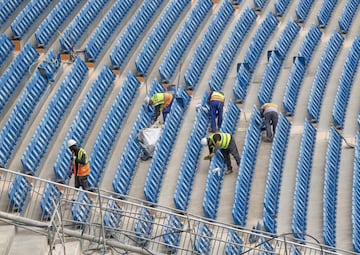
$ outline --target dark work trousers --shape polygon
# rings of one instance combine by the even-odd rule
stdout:
[[[82,187],[84,191],[85,190],[89,190],[88,180],[88,176],[75,176],[75,188],[77,188]]]
[[[266,130],[266,135],[268,139],[272,139],[274,134],[275,134],[276,127],[278,122],[278,112],[274,111],[269,111],[264,114],[264,123]],[[272,125],[272,129],[271,127]]]
[[[215,101],[215,100],[210,102],[210,106],[211,124],[211,128],[213,132],[214,132],[220,129],[222,123],[223,113],[223,109],[224,103],[219,101]],[[217,122],[216,121],[217,119]],[[216,125],[217,124],[217,127]]]
[[[230,143],[227,149],[221,149],[221,152],[224,158],[227,168],[227,170],[232,170],[232,167],[230,157],[230,153],[233,156],[238,166],[239,166],[240,162],[240,156],[235,142],[232,135]]]

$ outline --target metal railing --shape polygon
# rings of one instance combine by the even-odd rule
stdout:
[[[115,193],[103,190],[95,192],[90,192],[49,181],[0,168],[0,219],[5,220],[11,224],[21,223],[21,225],[35,228],[39,232],[47,236],[49,245],[49,254],[52,254],[52,249],[55,244],[63,244],[63,254],[66,254],[65,243],[67,238],[72,237],[89,246],[93,244],[101,251],[112,250],[118,252],[130,251],[140,254],[263,254],[356,254],[351,252],[323,246],[313,237],[308,235],[306,244],[301,240],[296,240],[291,233],[283,234],[279,236],[272,236],[259,230],[254,231],[212,221],[211,222],[204,218],[170,208],[148,205],[146,202],[129,197],[120,200]],[[11,207],[8,195],[9,188],[17,175],[25,176],[30,183],[32,187],[24,208],[21,212]],[[40,202],[48,183],[55,185],[61,192],[60,203],[54,203],[54,210],[51,217],[44,217],[40,208]],[[74,208],[89,208],[88,216],[85,221],[74,220]],[[80,193],[86,194],[92,203],[82,203],[77,200]],[[115,219],[115,225],[107,224],[105,218],[110,219],[109,215]],[[169,225],[169,218],[176,219],[177,224]],[[116,206],[109,208],[109,203],[116,203]]]

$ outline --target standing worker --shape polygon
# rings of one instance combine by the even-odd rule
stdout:
[[[264,123],[266,130],[266,137],[265,142],[272,142],[275,132],[278,121],[278,116],[279,114],[278,109],[278,105],[273,103],[265,103],[261,108],[261,114],[264,119]]]
[[[216,153],[218,149],[220,149],[226,164],[227,168],[226,172],[224,173],[227,175],[232,173],[232,166],[230,158],[230,154],[232,154],[238,166],[240,165],[240,158],[238,150],[236,144],[232,135],[228,133],[217,132],[213,134],[211,134],[207,137],[202,138],[201,143],[204,146],[208,145],[209,151],[209,155],[203,158],[206,160],[211,160],[211,159]]]
[[[71,139],[68,142],[68,147],[70,150],[72,154],[71,163],[72,173],[70,173],[70,178],[73,173],[75,176],[75,188],[77,188],[82,187],[84,191],[85,190],[89,190],[88,179],[88,177],[90,173],[90,166],[87,153],[86,152],[83,148],[77,146],[77,144],[75,140]]]
[[[174,99],[174,95],[172,93],[166,92],[164,93],[155,93],[151,98],[147,97],[144,102],[149,105],[153,105],[155,107],[155,111],[153,123],[154,121],[155,123],[162,111],[164,123],[165,121],[167,116],[171,109],[172,104]]]
[[[211,125],[211,127],[210,132],[214,132],[219,131],[222,123],[223,111],[225,97],[222,91],[212,91],[210,93],[207,101],[210,107]]]

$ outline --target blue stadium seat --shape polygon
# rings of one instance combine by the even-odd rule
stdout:
[[[356,138],[355,150],[354,163],[353,179],[352,188],[352,241],[354,252],[360,253],[360,201],[359,197],[360,191],[360,133],[358,132],[357,131]]]
[[[268,0],[253,0],[254,6],[256,11],[257,10],[259,11],[263,9],[266,4]]]
[[[233,92],[237,103],[238,102],[243,103],[245,100],[247,94],[247,90],[250,84],[250,82],[252,78],[252,73],[248,67],[248,64],[241,63],[239,67],[239,69],[237,73],[235,84],[233,87]]]
[[[305,22],[311,9],[314,2],[314,0],[300,0],[296,8],[296,13],[297,21],[300,22]]]
[[[134,225],[134,229],[136,236],[136,241],[138,245],[142,247],[146,247],[150,241],[153,227],[153,225],[155,218],[151,213],[150,210],[144,207],[141,207],[136,218]]]
[[[62,193],[55,185],[51,183],[47,183],[42,197],[40,202],[40,206],[42,214],[42,218],[45,219],[50,219],[53,215],[55,208],[59,205],[61,197],[62,197]]]
[[[211,253],[211,238],[213,234],[209,227],[204,223],[202,222],[200,222],[197,229],[195,238],[194,247],[195,252],[200,253],[198,254],[210,255]]]
[[[71,210],[72,218],[73,216],[73,221],[77,224],[82,228],[85,228],[85,225],[89,219],[93,202],[89,197],[87,193],[80,191],[77,196],[75,200],[72,204]]]
[[[0,67],[2,66],[8,57],[13,51],[15,47],[11,41],[4,32],[0,37]]]
[[[167,252],[172,253],[170,254],[176,253],[178,247],[180,243],[181,235],[182,230],[183,232],[183,224],[179,218],[177,216],[170,214],[167,218],[164,228],[162,236],[165,244],[165,248]]]
[[[31,189],[32,189],[32,184],[27,180],[25,176],[19,175],[18,174],[13,182],[12,182],[8,192],[8,196],[10,203],[10,207],[11,211],[16,212],[21,212],[23,211],[29,197]]]
[[[114,200],[110,199],[108,202],[105,213],[104,214],[103,221],[105,229],[105,233],[107,237],[115,237],[116,230],[120,227],[122,215],[122,210],[119,204]]]
[[[339,0],[324,0],[320,9],[317,16],[318,22],[319,27],[323,27],[322,28],[326,27],[330,19],[338,1]]]
[[[313,24],[310,29],[304,40],[303,44],[299,50],[299,52],[298,56],[300,57],[304,57],[306,65],[307,66],[308,66],[311,60],[313,52],[314,52],[317,46],[318,45],[322,35],[323,34],[319,28]]]
[[[276,0],[274,4],[275,12],[276,15],[280,16],[284,16],[290,3],[290,0]]]
[[[241,238],[237,233],[237,232],[231,229],[230,229],[228,233],[228,236],[225,251],[225,255],[229,255],[240,254],[243,252],[243,242]]]
[[[25,0],[5,0],[0,2],[0,27],[2,27],[8,20],[8,18],[12,16],[12,15],[17,9],[24,1]]]

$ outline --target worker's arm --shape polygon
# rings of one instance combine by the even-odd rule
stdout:
[[[87,154],[83,153],[81,158],[79,158],[77,157],[75,161],[77,164],[83,164],[83,166],[86,162],[86,155]]]

